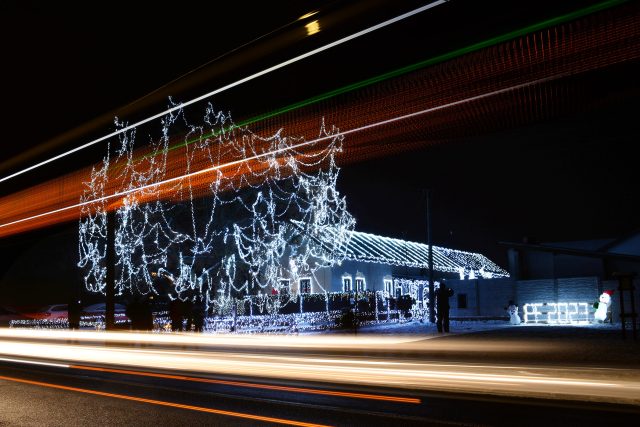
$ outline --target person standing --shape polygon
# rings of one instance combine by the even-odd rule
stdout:
[[[180,299],[176,298],[170,302],[169,307],[169,311],[171,322],[171,330],[174,332],[181,332],[183,329],[183,315],[184,317],[183,308],[183,304]]]
[[[450,308],[449,299],[454,293],[452,289],[447,287],[446,283],[441,282],[439,287],[436,293],[436,304],[437,324],[437,328],[439,333],[445,332],[449,333],[449,310]]]
[[[202,296],[198,296],[195,301],[192,307],[192,314],[194,329],[195,332],[203,332],[206,314],[205,313],[205,307],[204,302]]]
[[[73,330],[77,330],[80,328],[81,312],[82,309],[80,301],[74,298],[70,302],[68,305],[68,320],[69,328]]]

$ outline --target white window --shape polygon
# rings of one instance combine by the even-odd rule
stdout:
[[[384,287],[384,291],[388,296],[392,296],[393,294],[393,282],[390,276],[385,276],[383,279]]]
[[[277,282],[279,282],[279,292],[285,294],[289,294],[291,289],[290,288],[290,280],[288,279],[281,279]]]
[[[395,298],[399,298],[402,294],[402,285],[399,280],[395,280],[394,283],[394,291],[395,295],[394,296]]]
[[[300,279],[299,280],[299,287],[300,293],[305,294],[310,294],[311,292],[311,279],[309,278],[302,278]]]
[[[342,277],[342,288],[343,292],[351,292],[352,290],[352,276],[345,273]]]
[[[355,277],[355,291],[358,292],[362,292],[366,290],[366,283],[364,275],[361,272],[357,271]]]

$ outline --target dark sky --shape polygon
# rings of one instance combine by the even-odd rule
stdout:
[[[229,81],[351,32],[425,2],[373,2],[319,1],[209,3],[183,1],[166,8],[154,2],[115,2],[68,4],[63,2],[0,0],[0,38],[3,47],[0,80],[3,95],[1,175],[111,131],[113,111],[131,120],[162,110],[170,93],[176,100],[187,100]],[[593,76],[591,87],[608,100],[601,105],[541,122],[466,138],[419,151],[347,166],[341,174],[340,188],[347,196],[359,230],[424,242],[427,231],[423,188],[432,188],[434,243],[482,252],[505,266],[504,249],[495,243],[501,240],[519,240],[524,236],[543,241],[615,237],[640,227],[637,218],[638,196],[634,149],[640,135],[637,121],[638,67],[637,61]],[[221,108],[242,116],[285,105],[373,75],[597,2],[593,1],[538,1],[524,2],[455,0],[428,15],[341,50],[299,69],[281,73],[213,100]],[[203,79],[189,87],[173,85],[158,93],[158,99],[133,111],[121,108],[235,48],[266,34],[263,46],[260,41],[200,70]],[[73,224],[3,241],[0,245],[5,256],[4,271],[38,242],[57,234],[73,236]],[[0,186],[0,194],[7,194],[49,176],[54,177],[74,166],[94,163],[100,159],[102,148]],[[299,40],[292,21],[318,7],[338,23],[319,34],[317,40]],[[104,122],[43,152],[17,162],[14,157],[104,114]],[[282,48],[269,50],[278,39]]]

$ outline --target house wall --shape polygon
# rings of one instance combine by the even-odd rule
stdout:
[[[485,317],[506,316],[505,308],[509,300],[515,300],[515,282],[508,278],[496,278],[498,279],[447,280],[447,286],[454,290],[454,294],[450,300],[450,315],[454,317],[474,317],[476,316]],[[458,299],[460,294],[466,294],[467,308],[460,308]]]
[[[541,278],[545,279],[554,277],[554,265],[553,254],[548,252],[537,252],[529,251],[520,253],[521,264],[520,273],[520,279],[528,280],[534,278]]]
[[[392,267],[389,265],[376,263],[344,260],[340,266],[335,266],[329,269],[331,273],[331,287],[326,289],[331,292],[342,292],[342,276],[346,273],[352,276],[353,283],[355,283],[356,273],[360,272],[364,275],[366,284],[366,289],[378,291],[384,290],[383,277],[392,274]]]
[[[506,308],[510,299],[519,304],[521,316],[523,305],[529,303],[588,302],[591,312],[591,306],[605,289],[615,289],[612,299],[612,313],[614,321],[619,321],[619,293],[617,280],[601,281],[598,276],[559,278],[548,278],[533,280],[514,280],[510,278],[461,280],[448,277],[446,284],[455,291],[450,301],[450,316],[455,317],[507,317]],[[353,261],[344,261],[341,265],[318,270],[312,283],[312,293],[342,292],[342,277],[344,273],[350,274],[355,282],[356,273],[360,272],[365,276],[367,290],[384,291],[383,277],[387,276],[398,277],[424,277],[424,272],[416,268],[406,268],[374,263]],[[640,311],[640,280],[635,280],[635,301],[636,311]],[[461,294],[466,295],[466,309],[459,306],[459,298]],[[631,303],[628,292],[625,297],[627,311],[630,311]],[[292,291],[297,292],[298,284],[292,282]],[[442,277],[438,273],[438,280]]]
[[[520,252],[512,249],[509,253],[510,267],[511,276],[519,280],[546,279],[552,279],[555,277],[604,276],[604,268],[602,260],[598,258],[561,254],[554,254],[550,252],[540,252],[532,251]]]
[[[589,276],[603,277],[604,270],[602,260],[598,258],[584,257],[562,254],[555,254],[555,277],[566,277]]]
[[[453,289],[454,293],[450,301],[450,315],[456,317],[485,317],[506,316],[506,308],[510,299],[516,302],[522,311],[523,304],[533,303],[586,302],[591,306],[605,289],[616,289],[612,299],[612,313],[616,322],[619,318],[619,294],[617,280],[601,282],[596,276],[586,277],[562,278],[558,279],[522,280],[515,281],[509,278],[493,279],[455,280],[449,279],[446,284]],[[634,297],[637,311],[640,311],[640,281],[635,282],[636,291]],[[467,308],[459,308],[458,303],[458,294],[466,294]],[[625,296],[627,311],[630,311],[630,300],[628,292]]]
[[[607,280],[601,282],[601,290],[613,290],[615,291],[612,297],[612,315],[613,321],[617,322],[620,321],[620,294],[618,280]],[[640,313],[640,279],[633,280],[634,289],[634,304],[636,313]],[[631,300],[629,291],[625,291],[624,296],[624,306],[627,313],[631,313]]]
[[[332,273],[331,268],[322,268],[316,272],[315,277],[318,282],[312,281],[312,293],[316,293],[333,292],[332,287]]]
[[[640,274],[640,261],[616,258],[603,258],[561,254],[554,254],[550,252],[541,252],[533,250],[521,251],[510,247],[508,251],[509,269],[512,278],[519,280],[548,279],[595,276],[603,280],[608,280],[614,272],[635,272]],[[640,234],[607,249],[608,252],[640,256]],[[599,250],[599,244],[607,241],[567,242],[556,244],[561,247],[590,250]]]

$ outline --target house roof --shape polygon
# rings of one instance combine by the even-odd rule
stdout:
[[[428,245],[426,244],[385,237],[367,233],[353,231],[346,247],[346,258],[350,260],[382,263],[400,266],[423,268],[428,268]],[[472,270],[477,277],[509,277],[509,273],[481,254],[451,249],[433,245],[433,267],[435,271],[457,273],[463,269],[468,273]]]

